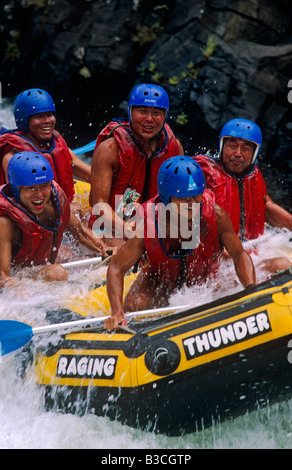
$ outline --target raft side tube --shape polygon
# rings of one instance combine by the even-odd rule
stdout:
[[[278,400],[283,400],[292,396],[292,363],[289,359],[289,345],[292,339],[292,279],[291,270],[287,270],[240,297],[241,293],[152,322],[129,322],[130,327],[137,330],[136,335],[119,330],[109,333],[101,330],[68,334],[48,353],[44,348],[35,359],[35,375],[37,383],[46,390],[46,407],[67,412],[82,413],[88,411],[120,421],[125,424],[143,429],[175,435],[194,431],[202,424],[207,427],[215,419],[224,419]]]

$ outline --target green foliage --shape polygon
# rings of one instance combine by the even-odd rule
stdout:
[[[181,81],[181,76],[173,76],[168,78],[168,83],[175,86]]]
[[[10,61],[12,62],[17,60],[20,58],[21,54],[18,44],[16,40],[6,42],[7,46],[4,53],[4,60],[6,61]]]
[[[219,42],[219,40],[214,36],[212,35],[208,37],[206,45],[200,49],[204,55],[204,60],[200,62],[200,66],[196,66],[194,62],[190,61],[187,65],[185,70],[182,71],[179,75],[175,75],[167,78],[163,76],[161,72],[159,72],[157,62],[155,57],[153,54],[150,58],[149,66],[140,68],[141,77],[148,73],[150,74],[152,79],[157,83],[161,83],[166,82],[173,86],[177,86],[184,78],[188,77],[193,80],[196,79],[201,69],[205,64],[207,60],[211,57],[215,50]],[[180,121],[186,119],[181,117]]]
[[[36,10],[47,7],[48,3],[48,0],[26,0],[25,5],[25,7],[29,7],[31,6],[35,8]]]
[[[202,48],[201,47],[201,51],[206,58],[207,58],[211,57],[215,50],[219,42],[218,38],[212,35],[210,35],[207,40],[207,44]]]
[[[164,10],[162,9],[168,10],[169,8],[167,4],[163,4],[161,5],[156,5],[154,8],[154,10]]]
[[[87,68],[89,67],[83,66],[79,71],[79,73],[82,77],[87,78],[91,78],[91,73],[89,69]]]
[[[195,79],[196,79],[198,74],[200,70],[200,68],[194,68],[194,64],[191,62],[190,62],[187,67],[187,70],[182,71],[180,75],[178,76],[173,76],[167,79],[168,83],[175,86],[179,84],[181,80],[187,77],[189,77],[194,80]]]
[[[134,42],[138,42],[140,45],[144,45],[155,41],[159,33],[162,29],[162,28],[159,22],[155,22],[150,26],[138,24],[136,27],[136,32],[137,33],[132,36],[132,41]]]
[[[154,72],[157,68],[157,64],[155,60],[155,56],[154,55],[150,57],[150,61],[148,70],[149,70],[150,73],[154,73]]]
[[[152,77],[153,81],[158,84],[161,80],[162,78],[162,74],[158,72],[155,72]]]
[[[182,126],[186,125],[189,121],[188,115],[184,113],[183,113],[179,115],[176,120],[177,124]]]

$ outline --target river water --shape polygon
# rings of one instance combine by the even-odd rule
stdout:
[[[217,421],[210,427],[181,437],[169,437],[141,431],[110,421],[106,418],[91,415],[77,416],[44,411],[42,393],[37,387],[32,376],[22,380],[18,377],[16,355],[12,353],[3,357],[0,364],[0,448],[6,449],[162,449],[188,451],[195,449],[292,449],[292,399],[250,412],[246,412],[243,416],[223,422]],[[101,279],[105,272],[105,267],[99,270],[82,269],[70,271],[69,282],[47,284],[40,281],[34,282],[27,279],[26,272],[15,275],[22,280],[23,288],[18,292],[6,290],[0,294],[0,319],[20,320],[35,325],[45,325],[46,310],[62,306],[73,296],[85,296],[89,291],[91,285]],[[291,246],[291,233],[285,230],[268,230],[254,245],[257,249],[257,256],[253,255],[256,263],[265,258],[286,255]],[[171,305],[191,304],[196,305],[206,303],[222,295],[211,283],[205,285],[184,289],[171,297]],[[233,268],[228,264],[221,268],[220,277],[224,280],[224,291],[226,295],[241,289],[240,284],[234,283]],[[14,127],[14,122],[10,106],[1,109],[0,120],[9,127]],[[264,280],[265,273],[258,271],[258,281]],[[245,248],[251,248],[251,242]]]

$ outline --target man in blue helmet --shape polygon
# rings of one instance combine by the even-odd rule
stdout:
[[[68,276],[66,271],[62,266],[55,263],[62,240],[64,230],[68,229],[76,240],[94,252],[100,252],[107,258],[107,248],[103,241],[87,227],[83,225],[71,211],[69,201],[61,187],[55,182],[53,170],[47,159],[42,155],[36,152],[25,151],[14,154],[8,163],[8,184],[0,186],[0,287],[13,287],[19,285],[11,276],[11,267],[38,266],[45,265],[35,273],[36,277],[49,281],[54,280],[66,280]]]
[[[73,175],[85,181],[90,181],[91,169],[89,165],[81,161],[67,145],[65,141],[58,131],[55,130],[56,120],[56,110],[54,102],[49,93],[42,89],[35,88],[26,90],[20,93],[16,99],[14,105],[14,113],[17,129],[9,131],[0,136],[0,184],[7,182],[7,166],[14,153],[21,151],[36,151],[42,153],[50,163],[53,169],[55,180],[62,187],[71,204],[74,194],[74,188]]]
[[[227,211],[231,219],[234,230],[243,241],[257,238],[264,233],[265,223],[278,227],[285,227],[292,230],[292,215],[271,200],[267,193],[266,184],[259,168],[256,164],[262,141],[262,134],[258,124],[246,119],[232,119],[224,125],[220,134],[219,147],[219,160],[202,154],[193,157],[200,165],[204,173],[206,181],[206,187],[214,192],[217,203]],[[263,265],[268,271],[272,272],[290,267],[290,263],[288,259],[282,257],[265,260]]]
[[[226,248],[233,260],[237,276],[244,287],[254,285],[256,281],[253,263],[248,253],[243,248],[241,242],[234,232],[230,218],[224,209],[217,205],[213,192],[205,189],[205,180],[200,166],[190,157],[178,156],[166,160],[161,166],[158,175],[158,196],[143,204],[140,223],[137,223],[137,232],[135,237],[127,241],[112,261],[107,274],[107,289],[111,307],[111,316],[103,322],[105,328],[111,330],[117,328],[120,323],[124,321],[124,312],[158,307],[167,305],[170,294],[184,284],[189,285],[201,283],[217,271],[222,247]],[[126,272],[146,253],[146,259],[141,271],[128,293],[123,306],[123,279]],[[199,237],[192,240],[193,231],[189,229],[199,224]],[[193,213],[194,205],[198,206],[197,218]],[[177,231],[173,230],[176,224]],[[173,218],[173,213],[178,216]]]
[[[118,208],[123,207],[131,200],[141,203],[154,196],[157,192],[157,176],[160,165],[168,158],[184,152],[181,145],[166,122],[169,109],[169,99],[167,93],[162,87],[152,84],[140,84],[132,90],[128,105],[128,120],[115,119],[102,130],[97,139],[92,161],[92,176],[90,202],[93,208],[97,204],[103,208],[104,213],[112,223],[114,231],[112,244],[120,247],[127,238],[127,233],[131,232],[131,228],[123,216],[124,212]],[[91,228],[97,217],[97,211],[93,209],[93,215],[88,223]]]

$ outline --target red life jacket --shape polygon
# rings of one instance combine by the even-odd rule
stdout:
[[[161,200],[157,197],[143,204],[144,214],[144,235],[146,252],[149,263],[145,266],[142,266],[143,271],[149,275],[155,276],[160,284],[170,289],[174,289],[179,286],[181,281],[180,276],[183,275],[183,282],[190,284],[198,283],[205,280],[207,276],[216,271],[219,262],[218,257],[221,251],[218,236],[218,230],[214,210],[215,197],[212,192],[205,190],[203,194],[200,227],[200,239],[198,247],[188,252],[185,256],[179,255],[170,256],[165,248],[167,240],[159,238],[157,231],[157,220],[159,216],[159,209],[154,205]],[[147,234],[154,234],[154,238],[148,235]],[[185,265],[180,265],[185,259]],[[180,272],[183,267],[184,273]],[[154,220],[154,210],[156,221]]]
[[[55,177],[55,181],[59,184],[64,191],[70,202],[72,202],[74,194],[74,189],[72,163],[72,159],[67,145],[60,133],[54,130],[53,133],[53,145],[49,150],[41,151],[26,137],[24,133],[18,130],[10,131],[0,136],[0,184],[5,184],[5,175],[2,166],[2,161],[5,155],[11,150],[16,149],[19,151],[35,151],[44,155],[50,163],[53,169]]]
[[[95,148],[108,137],[114,136],[119,146],[119,167],[117,172],[113,178],[111,191],[109,199],[109,205],[115,210],[115,196],[121,197],[128,187],[138,192],[141,196],[139,202],[141,203],[153,197],[157,194],[157,179],[158,171],[161,165],[166,159],[179,154],[179,147],[176,139],[170,127],[166,123],[160,135],[159,146],[159,150],[150,158],[140,149],[131,132],[127,121],[119,120],[113,120],[102,130],[97,139]],[[88,226],[92,226],[93,222],[97,216],[92,216]]]
[[[254,166],[250,173],[241,178],[228,174],[220,164],[211,157],[203,155],[198,155],[193,157],[199,164],[203,170],[206,182],[206,187],[213,191],[216,199],[216,203],[226,210],[231,219],[235,233],[239,235],[243,240],[256,239],[264,232],[266,207],[266,199],[267,191],[265,182],[261,173],[258,167]]]
[[[12,254],[13,258],[13,264],[23,266],[40,265],[48,263],[46,262],[54,263],[56,259],[62,240],[63,234],[70,217],[70,204],[64,192],[57,183],[52,182],[51,199],[56,214],[57,222],[56,227],[52,228],[46,226],[33,217],[22,205],[15,202],[11,195],[9,185],[4,185],[0,187],[0,216],[8,216],[21,229],[21,242],[18,252]]]

